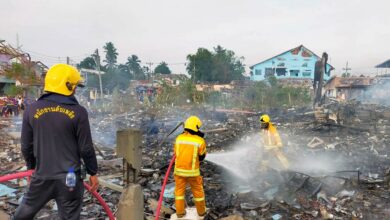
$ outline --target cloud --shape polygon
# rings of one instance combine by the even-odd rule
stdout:
[[[390,16],[387,12],[390,2],[386,0],[373,1],[360,1],[336,0],[324,1],[314,0],[310,1],[302,0],[289,1],[285,0],[266,1],[232,0],[178,0],[156,1],[150,0],[138,1],[118,0],[114,1],[72,0],[35,0],[30,1],[16,0],[3,0],[2,5],[2,13],[0,21],[0,37],[14,44],[18,32],[23,49],[37,52],[55,57],[69,56],[75,60],[79,60],[86,54],[90,54],[97,48],[101,48],[105,42],[112,41],[119,50],[119,61],[124,62],[128,55],[137,54],[142,61],[158,62],[163,61],[176,63],[184,62],[187,54],[195,52],[198,47],[212,48],[218,44],[235,51],[238,56],[244,56],[248,66],[302,44],[318,54],[327,51],[338,73],[348,60],[353,72],[366,73],[368,69],[389,58]],[[170,66],[176,72],[185,72],[185,65]],[[50,63],[57,59],[37,55],[36,57]]]

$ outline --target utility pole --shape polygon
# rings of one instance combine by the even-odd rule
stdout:
[[[196,59],[194,59],[194,83],[196,83]]]
[[[102,82],[100,70],[100,58],[99,54],[98,49],[96,49],[94,54],[92,55],[95,61],[96,65],[96,69],[98,72],[99,81],[100,87],[100,91],[101,97],[103,100],[103,93]]]
[[[346,63],[346,67],[342,69],[346,72],[343,73],[345,77],[349,77],[350,75],[348,71],[352,69],[348,67],[348,60]]]
[[[70,62],[70,59],[67,55],[66,60],[66,62],[69,66]]]

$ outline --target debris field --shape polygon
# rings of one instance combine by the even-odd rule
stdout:
[[[117,205],[126,182],[123,176],[123,160],[115,155],[116,130],[131,128],[139,129],[143,132],[142,151],[142,168],[135,181],[142,186],[144,201],[144,219],[153,219],[164,176],[172,155],[174,138],[182,131],[181,127],[167,138],[165,135],[189,115],[195,114],[204,120],[204,128],[208,151],[207,159],[201,164],[208,213],[205,219],[336,219],[390,219],[390,108],[351,102],[351,103],[333,103],[326,106],[329,116],[335,120],[316,121],[313,110],[309,108],[300,108],[269,111],[282,139],[284,152],[292,165],[290,170],[281,170],[275,161],[271,161],[270,167],[264,172],[258,172],[257,147],[259,127],[258,120],[260,113],[254,113],[235,111],[217,111],[210,109],[133,109],[125,113],[117,114],[102,112],[90,115],[91,126],[98,157],[100,184],[99,192],[115,213]],[[0,175],[10,174],[25,169],[23,157],[20,152],[20,136],[21,118],[0,118]],[[20,202],[27,185],[27,180],[0,183],[0,214],[12,215]],[[103,219],[107,218],[102,208],[90,194],[85,192],[81,219]],[[174,183],[172,173],[165,191],[161,219],[168,219],[175,212],[174,199]],[[37,215],[36,219],[56,219],[57,205],[52,201]],[[232,164],[223,164],[212,159],[233,152],[245,151],[234,156],[226,156]],[[186,200],[189,207],[194,205],[188,191]],[[238,175],[241,169],[245,175]]]

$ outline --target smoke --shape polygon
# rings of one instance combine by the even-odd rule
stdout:
[[[362,103],[373,104],[377,104],[381,105],[390,106],[390,80],[384,81],[386,80],[383,80],[378,82],[378,83],[371,87],[366,91],[364,93],[361,97],[358,98],[358,101],[361,101]]]
[[[263,153],[263,148],[261,138],[258,132],[246,136],[236,143],[229,147],[232,150],[224,152],[209,153],[205,159],[223,167],[235,175],[230,180],[237,183],[243,181],[250,183],[254,181],[258,182],[265,181],[271,182],[276,185],[283,183],[283,179],[277,171],[285,170],[279,160],[271,154],[267,154]],[[313,153],[313,149],[307,148],[306,143],[310,141],[311,137],[294,136],[284,131],[280,131],[284,145],[282,151],[288,159],[290,163],[289,171],[304,173],[313,176],[322,176],[343,170],[350,169],[347,158],[333,151],[322,151],[317,153]],[[273,172],[268,172],[265,174],[260,174],[262,166],[264,160],[268,161],[267,165],[269,170],[273,170]],[[304,141],[305,145],[301,143]]]

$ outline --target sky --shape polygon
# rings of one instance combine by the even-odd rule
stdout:
[[[245,57],[244,63],[247,67],[302,44],[320,56],[325,50],[329,55],[329,61],[336,69],[334,73],[341,73],[347,61],[353,74],[359,75],[378,72],[373,67],[378,64],[390,59],[390,23],[390,0],[374,0],[368,1],[352,0],[145,0],[30,0],[1,0],[0,37],[16,47],[18,38],[21,49],[31,54],[34,59],[42,61],[49,66],[58,62],[64,62],[68,55],[73,62],[78,62],[98,48],[102,57],[103,45],[111,40],[119,52],[118,62],[125,62],[128,56],[135,54],[140,58],[144,65],[148,62],[154,63],[154,67],[161,61],[167,62],[174,73],[185,73],[186,55],[196,52],[199,47],[211,49],[218,45],[234,51],[238,57]]]

